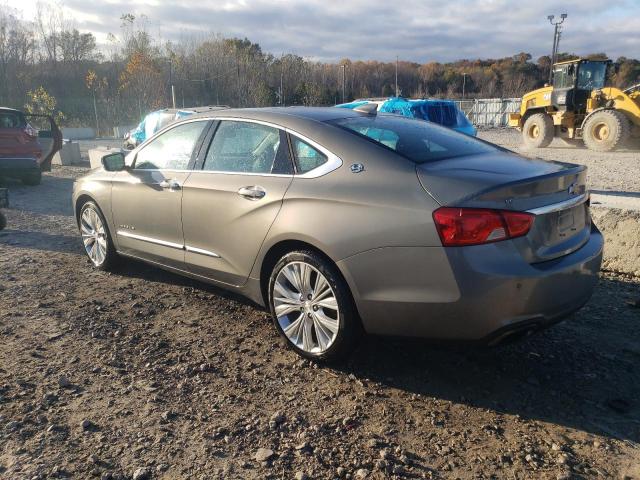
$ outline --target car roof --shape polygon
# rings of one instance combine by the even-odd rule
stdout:
[[[322,122],[344,118],[361,116],[362,114],[348,109],[329,107],[310,107],[294,106],[292,107],[239,108],[221,109],[214,112],[208,112],[198,113],[185,118],[187,119],[214,117],[219,118],[242,118],[266,121],[293,128],[301,122],[306,123],[309,121]]]

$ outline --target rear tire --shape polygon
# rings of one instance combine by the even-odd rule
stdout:
[[[529,116],[525,122],[522,131],[523,138],[525,146],[531,148],[543,148],[548,146],[554,138],[554,126],[553,121],[550,116],[544,113],[537,113]]]
[[[92,201],[88,201],[82,205],[78,218],[78,223],[85,251],[93,267],[97,269],[107,271],[113,269],[117,262],[118,256],[114,246],[108,229],[108,225],[99,207]]]
[[[317,361],[336,361],[341,360],[351,353],[362,331],[361,324],[348,287],[335,265],[314,251],[301,250],[288,253],[281,258],[275,266],[270,277],[268,289],[268,301],[274,324],[277,330],[291,348],[302,357]]]
[[[583,130],[583,139],[585,144],[590,150],[604,152],[609,151],[624,146],[628,140],[631,132],[631,128],[628,118],[622,113],[615,110],[605,110],[595,113],[589,117],[585,123]]]
[[[36,186],[41,184],[42,176],[42,171],[38,171],[31,174],[26,175],[21,179],[23,184],[30,186]]]

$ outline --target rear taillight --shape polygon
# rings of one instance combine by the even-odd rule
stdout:
[[[534,219],[534,214],[501,210],[462,208],[442,207],[433,212],[434,221],[443,245],[448,246],[458,246],[475,245],[499,241],[526,235],[530,229]]]
[[[38,136],[38,130],[33,127],[29,124],[27,124],[24,129],[24,133],[28,136],[32,138],[37,138]]]

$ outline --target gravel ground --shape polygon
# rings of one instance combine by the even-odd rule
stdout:
[[[45,175],[43,185],[33,188],[10,183],[12,208],[7,210],[9,225],[0,237],[0,479],[64,478],[149,479],[269,478],[273,479],[330,478],[640,478],[640,304],[640,279],[603,272],[592,301],[567,321],[537,335],[512,344],[489,349],[367,337],[347,363],[338,369],[310,364],[284,348],[263,310],[223,291],[130,260],[112,274],[92,270],[82,252],[68,202],[73,178],[87,169],[63,167]]]

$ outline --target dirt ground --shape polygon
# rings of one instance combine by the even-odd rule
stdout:
[[[503,479],[640,478],[640,304],[640,279],[603,272],[592,301],[568,320],[540,334],[498,348],[448,346],[398,339],[366,338],[348,361],[339,368],[313,365],[284,348],[265,312],[248,302],[217,289],[129,260],[115,273],[92,271],[82,251],[69,201],[73,178],[87,171],[83,168],[55,168],[38,188],[10,183],[12,207],[7,212],[9,225],[0,235],[0,479],[88,478],[115,479],[170,479],[493,478]],[[611,188],[637,191],[638,175],[605,184]]]

